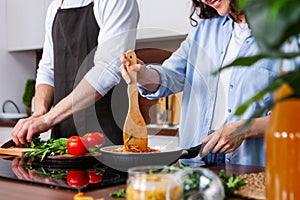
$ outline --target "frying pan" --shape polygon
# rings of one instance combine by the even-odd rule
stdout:
[[[183,158],[193,158],[197,156],[201,150],[202,144],[196,146],[188,149],[183,149],[179,147],[161,146],[157,146],[154,148],[159,150],[159,152],[147,152],[143,153],[125,152],[112,152],[114,150],[124,146],[120,145],[110,146],[104,147],[100,150],[102,154],[99,158],[99,161],[108,166],[117,170],[126,172],[131,167],[150,165],[168,165],[175,162],[177,160]]]

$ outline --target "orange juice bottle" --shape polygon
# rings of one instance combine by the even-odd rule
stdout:
[[[266,139],[266,196],[268,200],[296,200],[300,199],[300,99],[290,99],[279,103],[273,108],[268,128],[265,139]],[[286,84],[281,87],[280,89],[275,92],[275,100],[286,96],[292,92],[291,88]]]

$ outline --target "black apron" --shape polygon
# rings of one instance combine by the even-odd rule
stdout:
[[[86,6],[77,8],[63,9],[59,8],[54,20],[52,29],[54,56],[54,105],[56,104],[73,90],[91,68],[94,64],[93,59],[97,44],[98,35],[100,30],[94,15],[93,8],[93,2]],[[53,138],[69,137],[75,135],[83,135],[87,132],[103,132],[106,136],[106,144],[123,144],[122,131],[114,121],[111,108],[111,103],[112,89],[100,100],[93,105],[73,115],[73,116],[57,125],[53,128],[51,136]]]

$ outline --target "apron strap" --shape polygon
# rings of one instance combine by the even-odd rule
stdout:
[[[64,0],[62,0],[59,8],[61,8],[64,2]]]

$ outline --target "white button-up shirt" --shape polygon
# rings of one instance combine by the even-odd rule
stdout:
[[[119,70],[120,63],[119,58],[120,54],[130,49],[134,49],[136,38],[136,29],[139,17],[138,6],[136,0],[94,0],[94,15],[100,29],[98,40],[98,46],[95,54],[94,61],[95,66],[86,74],[84,78],[102,95],[104,95],[115,85],[119,83],[121,76]],[[52,26],[57,10],[60,6],[63,9],[85,6],[92,2],[89,0],[65,0],[61,6],[61,0],[55,0],[49,5],[45,23],[45,40],[43,48],[43,55],[39,65],[37,76],[36,85],[41,84],[46,84],[54,86],[54,73],[53,54],[52,31]]]

